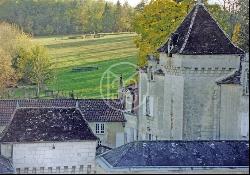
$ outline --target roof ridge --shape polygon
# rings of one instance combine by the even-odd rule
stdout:
[[[187,33],[183,44],[181,48],[180,53],[182,53],[186,46],[188,40],[190,36],[194,23],[194,22],[196,18],[197,13],[200,6],[201,5],[197,5],[193,8],[195,8],[194,14],[193,14],[189,28],[188,32]]]

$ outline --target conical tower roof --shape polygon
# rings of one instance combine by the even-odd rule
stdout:
[[[171,53],[175,54],[174,53],[186,55],[200,55],[223,54],[243,54],[244,52],[232,43],[214,19],[210,14],[206,8],[203,3],[197,3],[192,10],[186,17],[182,23],[172,35],[168,41],[162,47],[157,50],[160,52],[164,52],[169,53],[169,42],[172,42],[173,46],[173,49],[171,49]]]

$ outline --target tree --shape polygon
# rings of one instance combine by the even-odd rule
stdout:
[[[114,31],[117,32],[121,32],[121,26],[122,20],[121,22],[122,12],[122,6],[119,0],[118,0],[116,6],[115,11],[115,15],[114,13],[115,17],[114,22],[115,20]]]
[[[110,5],[106,2],[104,10],[102,17],[103,32],[104,32],[108,33],[113,31],[114,25],[114,14],[113,14],[111,5]]]
[[[139,12],[143,11],[144,8],[147,2],[146,0],[141,0],[139,4],[135,7],[135,10]]]
[[[37,95],[39,98],[40,94],[40,90],[42,86],[46,81],[50,80],[53,76],[53,71],[52,73],[50,58],[45,47],[37,45],[33,46],[29,51],[25,50],[21,50],[20,55],[20,59],[18,67],[19,68],[19,72],[26,76],[31,82],[36,84],[37,88]]]
[[[2,92],[3,93],[6,88],[13,86],[16,84],[16,79],[14,70],[11,65],[11,58],[10,54],[9,54],[2,49],[0,48],[0,80],[0,96]]]
[[[121,29],[123,32],[127,32],[132,31],[132,18],[130,17],[134,16],[134,12],[132,8],[127,1],[126,1],[122,7],[121,16]]]
[[[136,14],[134,22],[134,26],[135,30],[139,35],[136,39],[136,44],[139,49],[139,58],[138,62],[139,66],[144,66],[146,63],[146,56],[151,53],[156,54],[157,49],[176,28],[180,23],[186,14],[186,9],[182,5],[175,2],[171,0],[158,0],[156,1],[152,1],[147,5],[146,5],[141,13]]]
[[[239,46],[247,52],[249,52],[249,0],[239,0],[239,10],[237,14],[238,16],[239,22],[241,26],[240,31],[238,36],[239,38],[239,43],[238,41]]]
[[[240,40],[239,36],[240,38],[241,25],[238,23],[237,23],[234,30],[232,38],[232,42],[237,45],[239,45]]]

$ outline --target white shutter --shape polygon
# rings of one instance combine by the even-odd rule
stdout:
[[[243,137],[247,137],[249,130],[249,114],[247,113],[242,113],[241,118],[241,134]]]
[[[150,116],[152,116],[153,118],[154,114],[153,112],[154,112],[153,108],[154,110],[154,98],[152,97],[151,96],[149,102],[150,100],[149,104],[150,102]]]

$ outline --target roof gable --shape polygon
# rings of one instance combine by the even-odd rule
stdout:
[[[243,54],[244,52],[233,44],[228,38],[224,32],[219,26],[212,16],[209,13],[206,8],[203,4],[197,4],[187,16],[182,23],[177,29],[174,33],[171,38],[174,42],[174,47],[171,53],[176,53],[186,55],[201,55],[222,54]],[[160,52],[164,52],[168,53],[168,43],[170,42],[170,38],[162,47],[157,50]],[[173,39],[174,36],[177,39]]]
[[[93,133],[88,124],[84,118],[79,110],[75,108],[21,108],[16,111],[10,124],[6,129],[0,142],[38,142],[61,141],[69,141],[92,140],[96,140],[97,138]]]

